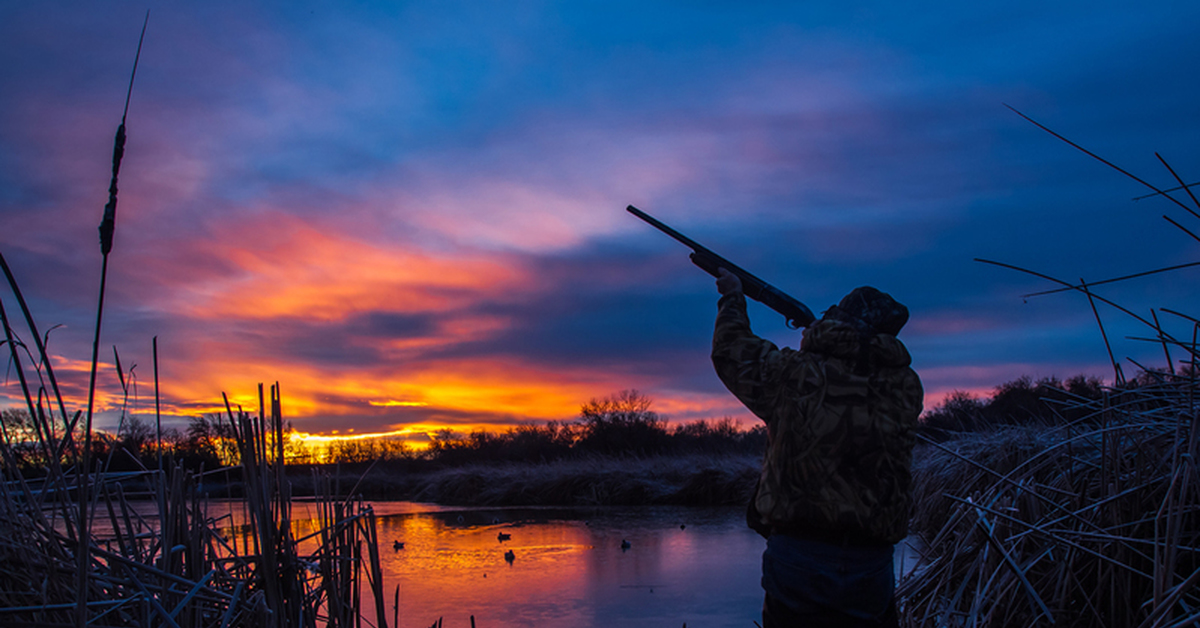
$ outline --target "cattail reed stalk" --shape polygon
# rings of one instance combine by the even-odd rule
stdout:
[[[39,333],[35,320],[30,311],[17,282],[10,268],[2,254],[0,254],[0,268],[3,272],[23,313],[25,320],[41,359],[41,363],[47,375],[52,391],[60,409],[61,417],[66,428],[68,416],[65,406],[44,341]],[[7,321],[0,310],[0,318],[4,318],[6,335],[11,344],[12,340]],[[52,437],[54,432],[50,431]]]
[[[78,553],[77,628],[86,628],[87,618],[87,571],[89,562],[88,487],[88,478],[91,473],[91,452],[95,389],[104,300],[107,276],[108,256],[112,249],[115,226],[115,212],[117,204],[117,181],[126,141],[126,122],[132,90],[149,15],[147,11],[137,50],[121,121],[115,136],[109,197],[99,229],[101,242],[102,262],[100,283],[88,395],[82,462],[77,469],[79,512],[81,543]]]
[[[189,628],[228,627],[345,628],[362,625],[363,586],[370,587],[375,603],[375,626],[386,628],[375,513],[358,498],[340,496],[334,487],[317,502],[319,532],[299,540],[294,535],[279,384],[271,386],[269,408],[260,384],[258,417],[233,409],[224,396],[244,489],[239,512],[231,502],[228,514],[211,518],[197,487],[206,475],[223,473],[230,484],[230,468],[194,474],[173,459],[169,465],[163,458],[157,338],[153,341],[157,468],[125,472],[93,469],[95,393],[108,257],[112,249],[119,168],[124,150],[126,117],[146,26],[144,22],[124,111],[115,142],[109,199],[100,228],[103,262],[86,411],[68,415],[44,342],[7,263],[0,256],[0,266],[17,297],[37,347],[38,358],[18,338],[0,301],[0,323],[30,414],[32,436],[11,434],[0,422],[0,625],[80,626],[155,625]],[[45,478],[30,480],[17,455],[31,444],[44,462]],[[125,398],[124,421],[133,371],[127,379],[115,346],[114,361]],[[149,496],[157,512],[143,517],[133,500]],[[36,398],[21,353],[30,356],[38,377]],[[123,480],[149,484],[149,491],[126,494]],[[300,555],[300,544],[322,541],[311,555]],[[82,425],[82,452],[75,432]],[[311,577],[305,569],[308,565],[320,566]],[[57,420],[62,420],[62,436],[57,435]],[[74,466],[64,470],[64,457]]]
[[[1112,366],[1114,370],[1114,382],[1119,386],[1125,383],[1124,375],[1120,364],[1115,357],[1101,318],[1092,293],[1081,277],[1079,283],[1081,290],[1087,298],[1097,323]]]
[[[199,482],[220,473],[231,486],[235,471],[228,467],[195,474],[173,458],[168,465],[162,454],[157,339],[154,344],[158,468],[126,472],[93,468],[92,418],[105,271],[103,267],[86,421],[82,409],[69,418],[45,346],[11,273],[0,257],[0,263],[21,305],[41,356],[36,359],[16,335],[0,302],[0,319],[31,415],[30,434],[10,434],[0,422],[0,557],[0,626],[113,626],[122,625],[241,628],[346,628],[363,625],[364,586],[376,600],[374,626],[386,628],[375,513],[359,497],[340,495],[327,477],[318,503],[318,532],[295,539],[279,384],[271,386],[269,408],[261,385],[258,416],[234,410],[224,395],[236,453],[236,471],[245,487],[242,499],[219,516],[209,516],[207,498],[199,493]],[[18,456],[30,446],[36,448],[35,462],[45,462],[43,479],[29,477]],[[122,124],[114,157],[114,179],[105,220],[111,230],[123,128]],[[115,346],[114,360],[126,401],[133,378],[125,373]],[[31,358],[38,374],[36,399],[20,351]],[[61,439],[56,433],[55,402],[64,425]],[[148,490],[126,493],[129,482],[148,485]],[[84,437],[80,452],[75,426],[82,425]],[[301,546],[318,545],[311,553],[301,555]],[[157,511],[143,516],[147,504]],[[45,391],[44,372],[52,392]]]
[[[1103,158],[1045,126],[1011,106],[1004,105],[1019,116],[1058,139],[1089,156],[1152,190],[1155,194],[1163,196],[1200,219],[1200,214],[1196,214],[1182,203],[1162,190],[1139,177]]]
[[[1196,625],[1200,616],[1200,481],[1195,463],[1200,417],[1196,410],[1200,371],[1200,319],[1163,309],[1192,323],[1192,341],[1184,343],[1167,332],[1154,309],[1150,321],[1093,292],[1097,283],[1073,285],[1017,266],[988,262],[1055,281],[1064,288],[1037,294],[1074,290],[1087,296],[1103,335],[1116,378],[1098,399],[1071,399],[1063,404],[1077,420],[1056,427],[1009,426],[944,444],[927,442],[914,478],[920,508],[913,526],[925,543],[918,566],[897,588],[905,623],[910,626],[993,626],[1026,625],[1177,627]],[[1095,307],[1097,302],[1108,304],[1151,328],[1168,364],[1164,369],[1141,368],[1142,374],[1126,382]],[[1186,352],[1180,369],[1175,368],[1172,349]],[[1148,275],[1141,273],[1108,282]]]
[[[37,410],[33,400],[25,374],[24,368],[22,367],[18,345],[14,332],[10,326],[8,320],[2,301],[0,301],[0,325],[3,325],[6,341],[9,347],[12,361],[18,376],[19,383],[32,417]],[[0,429],[4,429],[3,424],[0,424]]]
[[[1156,151],[1155,156],[1160,162],[1180,185],[1178,189],[1182,188],[1188,195],[1195,205],[1200,209],[1200,202],[1192,191],[1191,186],[1184,184],[1182,179],[1164,158]],[[1181,203],[1177,203],[1190,213],[1196,218],[1200,219],[1200,214],[1185,205]],[[1169,196],[1166,191],[1158,193]]]
[[[158,469],[161,472],[163,468],[162,449],[162,432],[161,415],[160,392],[158,351],[157,335],[152,338],[152,349],[155,398],[156,449]]]
[[[1153,275],[1200,266],[1200,262],[1189,262],[1155,269],[1092,282],[1088,284],[1091,287],[1115,283],[1146,277]],[[1081,285],[1075,286],[1067,285],[1069,286],[1023,294],[1023,298],[1049,295],[1074,290],[1080,290],[1083,286]]]

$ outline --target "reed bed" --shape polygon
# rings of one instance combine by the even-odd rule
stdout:
[[[157,468],[127,473],[108,473],[114,450],[102,461],[92,425],[108,259],[113,247],[119,171],[125,149],[127,116],[149,13],[136,52],[123,114],[115,136],[109,196],[100,226],[102,265],[86,410],[69,414],[38,326],[3,255],[0,266],[23,318],[30,343],[22,339],[0,300],[1,343],[28,409],[33,434],[9,432],[0,420],[0,625],[8,627],[166,626],[171,628],[232,627],[277,628],[362,627],[361,593],[368,588],[376,601],[371,626],[386,627],[374,512],[362,500],[342,497],[325,482],[315,499],[318,519],[312,532],[300,537],[291,515],[292,495],[284,470],[282,411],[278,386],[272,386],[268,411],[260,384],[258,415],[226,407],[240,462],[231,469],[209,471],[238,477],[247,488],[240,502],[214,505],[197,488],[204,471],[193,472],[162,456],[160,431]],[[155,338],[156,425],[162,426],[158,409],[157,343]],[[121,384],[128,385],[114,348]],[[142,487],[139,494],[126,494],[125,485]]]
[[[1112,390],[1105,400],[1088,404],[1092,412],[1085,420],[1058,428],[1012,427],[941,444],[927,443],[916,471],[916,498],[922,511],[913,524],[924,544],[922,560],[911,576],[900,583],[898,595],[909,626],[1189,626],[1200,621],[1200,496],[1196,465],[1196,378],[1163,376],[1159,380]]]
[[[1072,283],[1014,265],[979,259],[984,262],[1050,280],[1060,287],[1024,297],[1074,292],[1086,298],[1097,322],[1113,367],[1114,381],[1098,398],[1084,398],[1056,390],[1060,421],[1052,425],[1008,426],[942,443],[926,440],[915,459],[914,484],[918,512],[912,527],[923,543],[921,560],[896,589],[903,624],[914,627],[1061,626],[1167,628],[1200,625],[1200,473],[1197,469],[1198,391],[1200,371],[1200,319],[1164,308],[1143,316],[1095,293],[1095,287],[1195,266],[1196,262],[1097,281]],[[1133,339],[1161,344],[1167,366],[1156,371],[1131,360],[1141,374],[1127,381],[1105,329],[1098,305],[1106,305],[1151,330],[1151,337]],[[1158,158],[1179,186],[1166,192],[1089,151],[1015,110],[1017,114],[1077,149],[1151,189],[1159,197],[1200,220],[1200,213],[1169,193],[1182,190],[1197,209],[1200,201],[1165,159]],[[1162,324],[1160,312],[1185,323],[1186,333],[1177,337]],[[1165,219],[1195,241],[1199,236],[1166,214]]]
[[[35,402],[28,386],[44,377],[50,366],[43,353],[33,377],[22,380],[35,420],[35,442],[18,441],[16,434],[0,433],[0,625],[16,627],[153,626],[190,627],[359,627],[367,616],[369,625],[387,627],[374,512],[363,500],[343,497],[326,481],[315,498],[316,522],[293,522],[291,490],[284,474],[281,404],[277,386],[272,388],[268,413],[261,397],[257,415],[227,407],[240,461],[233,468],[194,473],[166,459],[159,468],[120,473],[106,472],[107,464],[82,452],[79,417],[58,416],[61,425],[53,425],[48,392],[56,386],[39,386]],[[246,488],[243,499],[212,504],[197,488],[202,477],[216,473],[239,476]],[[32,446],[41,454],[44,467],[35,472],[17,463],[16,449]],[[359,606],[367,589],[377,604],[367,612]],[[14,356],[23,344],[9,340],[7,344]],[[139,486],[137,493],[126,493],[125,486]],[[6,332],[13,334],[0,308]]]
[[[1167,358],[1166,369],[1143,369],[1137,378],[1128,381],[1114,357],[1114,382],[1097,398],[1081,398],[1061,389],[1054,395],[1060,421],[1055,424],[1009,425],[942,443],[926,440],[915,458],[914,485],[918,511],[912,525],[924,545],[921,561],[897,589],[902,613],[907,626],[1134,626],[1148,628],[1200,626],[1200,473],[1196,468],[1200,361],[1197,342],[1200,321],[1169,310],[1160,310],[1188,321],[1191,340],[1180,340],[1164,329],[1156,311],[1149,320],[1094,294],[1086,284],[1059,283],[1067,290],[1082,292],[1094,308],[1101,301],[1149,326]],[[1171,351],[1185,355],[1177,372]]]

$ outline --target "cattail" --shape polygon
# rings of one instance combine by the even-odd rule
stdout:
[[[102,221],[99,227],[102,254],[107,256],[112,248],[115,225],[115,212],[117,204],[118,176],[126,139],[125,118],[123,114],[122,121],[117,130],[114,143],[112,174],[109,190],[109,200],[105,206]],[[126,106],[126,113],[128,106],[128,100]]]
[[[91,459],[92,427],[98,356],[107,272],[108,255],[112,248],[117,198],[117,180],[126,138],[125,124],[138,63],[149,16],[147,12],[139,42],[121,121],[116,134],[114,146],[112,178],[110,182],[109,197],[99,229],[101,241],[102,260],[100,286],[92,356],[86,420],[84,427],[84,447],[81,464],[77,476],[77,490],[79,506],[80,550],[77,555],[77,589],[76,622],[78,628],[85,628],[87,621],[87,609],[88,595],[87,578],[90,549],[89,543],[90,529],[88,522],[88,497]]]

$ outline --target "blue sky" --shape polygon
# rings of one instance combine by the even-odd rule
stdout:
[[[1073,280],[1092,281],[1197,260],[1197,241],[1161,218],[1165,214],[1200,234],[1200,220],[1162,197],[1133,201],[1148,189],[1045,133],[1007,108],[1007,104],[1161,188],[1175,185],[1156,152],[1190,182],[1199,178],[1195,74],[1200,47],[1192,32],[1200,10],[1194,3],[868,3],[832,8],[764,3],[452,3],[7,3],[3,5],[0,119],[0,245],[43,329],[55,325],[50,349],[76,400],[89,356],[100,263],[95,231],[106,198],[112,143],[145,10],[151,17],[130,110],[101,354],[110,363],[113,344],[139,377],[138,412],[145,412],[152,379],[150,338],[159,337],[164,398],[173,417],[212,411],[224,392],[250,406],[257,382],[281,382],[286,412],[298,428],[312,432],[462,429],[571,417],[591,398],[637,388],[673,419],[750,417],[715,379],[707,356],[716,297],[711,278],[688,263],[685,249],[623,211],[635,204],[821,312],[857,285],[876,285],[908,305],[913,318],[903,333],[932,404],[954,389],[981,393],[1018,376],[1113,375],[1087,299],[1069,294],[1022,299],[1052,285],[1041,279],[972,261],[978,256]],[[1200,314],[1191,288],[1200,270],[1188,269],[1096,290],[1144,317],[1155,307]],[[1118,356],[1161,368],[1162,347],[1131,339],[1151,332],[1110,307],[1099,310]],[[799,337],[766,308],[753,308],[755,330],[781,344],[796,346]],[[101,371],[103,419],[111,422],[119,403],[115,371]],[[10,370],[0,406],[20,400]],[[1187,321],[1164,314],[1174,334],[1190,337]],[[0,296],[10,316],[17,309],[7,289]]]

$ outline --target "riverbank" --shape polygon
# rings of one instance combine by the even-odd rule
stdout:
[[[383,462],[374,465],[332,466],[288,469],[294,495],[308,495],[314,493],[314,478],[327,474],[342,493],[360,495],[367,499],[430,502],[447,505],[496,506],[599,506],[654,505],[711,506],[742,505],[749,499],[760,470],[761,458],[755,455],[681,455],[629,458],[599,456],[542,463],[471,464],[444,468],[422,468],[407,464]]]

